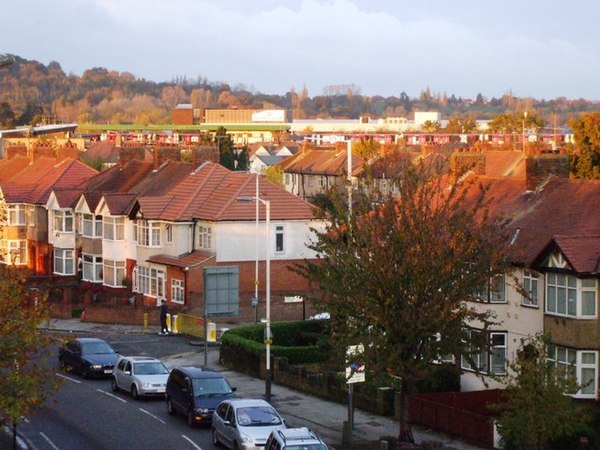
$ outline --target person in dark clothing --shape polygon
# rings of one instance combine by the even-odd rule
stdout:
[[[168,308],[165,302],[165,300],[161,300],[160,313],[160,317],[161,329],[160,334],[168,334],[169,330],[167,326],[167,320]]]

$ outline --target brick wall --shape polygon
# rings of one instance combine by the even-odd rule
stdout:
[[[451,155],[450,166],[451,170],[451,174],[454,180],[455,181],[469,171],[473,171],[475,174],[480,175],[485,174],[485,156],[483,153],[474,151],[464,151],[460,149]]]

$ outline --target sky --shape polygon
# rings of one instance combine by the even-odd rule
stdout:
[[[518,97],[600,100],[600,0],[590,0],[405,0],[2,0],[0,7],[0,51],[43,63],[58,62],[67,74],[82,75],[87,68],[102,67],[158,82],[184,77],[195,81],[200,77],[261,93],[283,95],[292,88],[299,93],[305,86],[310,97],[323,94],[327,86],[356,85],[362,95],[398,96],[403,92],[416,98],[423,90],[473,99],[480,93],[486,98],[500,97],[509,92]]]

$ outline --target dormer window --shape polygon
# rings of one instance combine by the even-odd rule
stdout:
[[[597,279],[581,279],[574,276],[566,274],[548,273],[546,277],[546,314],[589,319],[597,317],[596,307]]]

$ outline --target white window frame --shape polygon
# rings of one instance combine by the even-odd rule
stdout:
[[[98,283],[103,282],[103,260],[102,255],[98,255],[83,253],[82,256],[82,280],[92,282]]]
[[[55,247],[53,253],[54,269],[53,273],[56,274],[66,276],[71,275],[75,275],[76,271],[75,256],[75,250],[73,249],[61,248]]]
[[[172,244],[173,242],[173,224],[166,224],[165,227],[165,242],[168,244]]]
[[[1,263],[7,265],[13,265],[20,266],[27,265],[28,260],[27,245],[27,240],[16,240],[2,239],[0,242],[0,251],[2,255]]]
[[[488,281],[481,291],[478,292],[477,296],[477,300],[482,303],[499,304],[507,304],[506,273],[499,273],[492,276]],[[497,284],[501,284],[501,290],[493,290]]]
[[[522,288],[528,294],[522,296],[522,305],[530,307],[539,307],[540,281],[541,275],[537,272],[527,269],[523,269],[522,276]]]
[[[27,225],[27,217],[28,207],[22,204],[10,204],[7,208],[7,224],[10,226],[23,226]]]
[[[507,371],[507,351],[508,333],[505,331],[490,331],[488,334],[490,341],[490,346],[489,351],[486,349],[480,349],[478,353],[472,357],[480,373],[485,374],[506,375]],[[469,371],[474,371],[477,369],[471,365],[467,358],[463,355],[461,358],[461,369]],[[467,333],[482,333],[482,330],[471,329]],[[499,370],[498,367],[497,359],[504,361]],[[503,343],[499,343],[498,338],[502,338]]]
[[[548,349],[547,361],[552,364],[555,368],[568,371],[575,375],[577,383],[584,387],[573,396],[577,398],[598,399],[598,385],[599,381],[598,377],[599,369],[598,363],[599,359],[598,351],[592,350],[577,350],[560,346],[550,345]],[[586,379],[593,381],[588,386],[586,383]],[[592,370],[592,377],[585,374]],[[590,356],[594,361],[588,361]]]
[[[175,303],[181,304],[185,304],[185,285],[184,280],[172,278],[171,283],[171,301]]]
[[[103,284],[107,286],[114,287],[123,287],[124,285],[123,279],[125,278],[125,261],[121,261],[104,259],[103,262]]]
[[[161,244],[161,224],[158,222],[142,220],[139,220],[137,224],[138,236],[137,242],[139,246],[148,247],[159,247]]]
[[[276,225],[275,228],[275,253],[284,253],[285,251],[285,239],[284,226],[282,225]]]
[[[137,291],[145,295],[159,299],[164,298],[166,274],[164,270],[140,265],[137,268],[137,284],[136,282]]]
[[[107,240],[116,241],[123,241],[125,237],[124,231],[125,225],[125,220],[124,216],[104,216],[102,220],[103,220],[103,238]]]
[[[545,292],[546,296],[545,307],[545,313],[552,316],[567,317],[581,319],[593,319],[597,318],[597,292],[598,280],[589,278],[582,279],[570,274],[566,274],[550,272],[545,274]],[[584,297],[592,297],[587,303],[593,307],[593,314],[584,314],[583,309],[584,305],[583,301]]]
[[[210,226],[200,225],[198,227],[198,247],[201,249],[212,250],[212,229]]]
[[[103,236],[103,220],[102,216],[91,214],[86,213],[82,213],[78,216],[80,216],[81,225],[80,226],[80,234],[85,237],[94,238],[99,238]]]
[[[73,212],[70,210],[52,210],[53,223],[53,230],[56,232],[66,233],[70,233],[74,232],[74,221]]]

